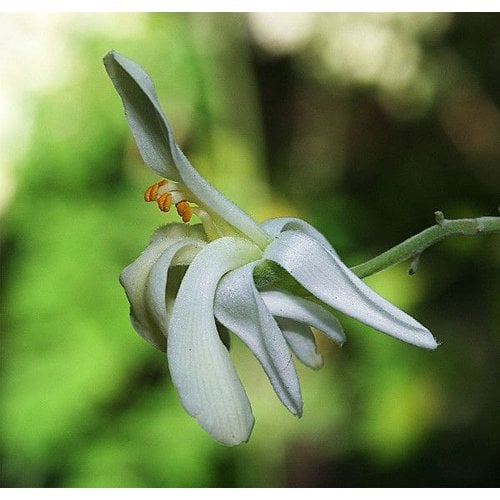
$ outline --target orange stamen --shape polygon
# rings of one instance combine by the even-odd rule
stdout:
[[[150,202],[155,200],[157,199],[157,195],[159,188],[167,183],[167,180],[164,179],[160,181],[147,188],[144,194],[144,199],[146,202]]]
[[[170,209],[172,196],[170,192],[166,192],[156,198],[157,203],[160,210],[164,212],[168,212]]]
[[[178,202],[176,205],[177,212],[182,219],[184,223],[188,223],[190,220],[192,216],[192,209],[188,202],[183,200],[183,201]]]
[[[177,183],[170,184],[168,188],[159,194],[160,188],[168,183],[168,181],[164,179],[146,188],[144,195],[144,200],[147,202],[156,201],[158,206],[161,211],[165,212],[169,211],[172,203],[172,199],[177,200],[182,196],[182,192],[177,187]],[[178,214],[182,219],[184,223],[188,223],[191,219],[193,214],[192,208],[187,200],[181,198],[181,201],[176,203],[176,209]]]

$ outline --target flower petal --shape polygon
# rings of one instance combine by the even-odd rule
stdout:
[[[200,225],[189,226],[178,223],[174,223],[159,228],[153,235],[150,242],[146,248],[136,260],[125,268],[120,275],[120,282],[124,288],[130,304],[130,316],[133,327],[138,333],[155,347],[161,350],[166,351],[166,343],[164,335],[149,308],[146,293],[146,284],[151,270],[155,263],[162,254],[170,248],[186,238],[203,243],[201,239],[203,233]],[[165,274],[169,270],[165,268]]]
[[[343,344],[345,337],[343,329],[339,321],[327,310],[316,302],[279,291],[268,291],[260,293],[271,314],[276,317],[277,322],[293,352],[306,366],[315,369],[321,368],[323,364],[323,357],[317,353],[315,340],[310,327],[315,327],[336,343]]]
[[[335,255],[338,255],[324,235],[311,225],[302,219],[286,217],[269,219],[261,223],[261,227],[269,234],[273,237],[277,237],[281,232],[290,230],[303,232],[317,241]]]
[[[332,340],[337,343],[342,345],[345,341],[345,335],[342,327],[339,321],[326,309],[314,301],[279,291],[264,291],[261,295],[266,305],[273,316],[291,319],[298,322],[311,326],[319,330]]]
[[[374,292],[365,284],[334,255],[312,238],[299,231],[284,231],[266,248],[264,258],[277,262],[288,272],[306,289],[326,304],[374,328],[401,340],[424,348],[433,349],[437,347],[437,343],[430,332],[425,327]]]
[[[267,291],[260,294],[270,312],[276,319],[291,349],[303,363],[312,368],[316,369],[321,367],[323,363],[322,357],[316,351],[315,339],[309,327],[313,327],[321,332],[338,344],[343,344],[345,340],[344,331],[339,321],[327,310],[316,302],[279,291]]]
[[[270,313],[255,286],[253,279],[253,271],[258,262],[254,262],[228,273],[221,281],[217,290],[215,305],[215,313],[218,321],[240,338],[250,349],[263,367],[277,395],[284,405],[292,414],[301,416],[302,411],[302,400],[298,378],[288,345],[274,318]]]
[[[175,145],[174,137],[170,126],[160,106],[154,86],[149,76],[140,65],[114,51],[110,51],[104,58],[105,67],[117,91],[122,99],[127,119],[144,162],[161,176],[174,180],[180,180],[175,160],[172,154],[172,150]]]
[[[168,333],[168,324],[173,306],[173,299],[168,301],[167,294],[167,279],[169,275],[169,269],[174,266],[186,265],[192,261],[196,255],[206,243],[202,241],[191,238],[187,238],[176,242],[163,251],[151,268],[146,284],[145,295],[147,307],[156,325],[158,325],[162,334],[166,337]]]
[[[248,439],[252,429],[254,421],[249,401],[232,364],[227,350],[219,338],[214,317],[214,299],[217,285],[224,274],[261,257],[261,252],[255,245],[246,240],[229,237],[224,237],[210,243],[199,252],[187,270],[179,290],[170,321],[167,353],[172,380],[179,394],[182,403],[185,408],[215,440],[227,445],[235,445]]]
[[[277,317],[276,320],[291,350],[303,364],[313,369],[320,369],[323,365],[323,357],[316,351],[316,342],[314,336],[310,327],[305,324],[286,318]]]

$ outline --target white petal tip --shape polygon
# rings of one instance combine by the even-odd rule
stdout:
[[[295,398],[288,401],[282,401],[283,404],[286,408],[292,415],[300,417],[302,416],[303,408],[303,404],[302,399],[298,400]]]
[[[236,436],[232,436],[216,437],[212,435],[213,439],[215,439],[218,443],[227,447],[231,447],[236,446],[243,444],[245,444],[249,441],[250,437],[250,433],[248,436],[244,437]]]
[[[318,355],[318,359],[312,364],[311,363],[310,368],[314,370],[318,370],[322,368],[324,365],[324,360],[322,356],[320,355]]]
[[[432,339],[425,345],[422,346],[422,347],[430,350],[434,350],[440,346],[442,344],[438,342],[437,342],[435,338],[433,336]]]
[[[204,412],[198,414],[189,410],[181,396],[181,401],[184,407],[191,416],[195,418],[198,423],[211,437],[220,444],[229,447],[236,446],[249,441],[255,422],[254,417],[248,405],[248,411],[244,411],[238,415],[227,415],[228,419],[220,418],[214,419],[210,412],[210,406],[206,407]]]
[[[412,335],[409,337],[401,336],[400,339],[405,342],[410,343],[418,347],[429,350],[434,350],[440,345],[433,336],[430,331],[425,329],[417,332],[412,332]]]
[[[222,445],[229,447],[237,446],[248,442],[251,436],[255,422],[253,415],[250,415],[247,421],[242,426],[240,429],[229,431],[229,428],[220,426],[216,429],[212,427],[212,429],[205,428],[213,438]]]

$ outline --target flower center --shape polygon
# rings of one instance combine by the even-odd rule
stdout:
[[[169,181],[164,179],[146,188],[144,195],[144,201],[149,202],[156,201],[160,210],[164,212],[168,212],[174,203],[178,214],[184,223],[188,223],[192,217],[193,209],[189,204],[186,194],[182,190],[182,184],[174,181]]]
[[[164,179],[148,187],[144,193],[144,201],[149,202],[156,201],[160,210],[168,213],[173,203],[178,214],[184,223],[189,223],[193,215],[199,217],[205,231],[208,241],[212,241],[225,236],[232,236],[243,237],[242,233],[226,221],[215,212],[200,204],[185,185],[179,182]]]

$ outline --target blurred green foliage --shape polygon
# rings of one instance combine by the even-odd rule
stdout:
[[[446,241],[424,255],[418,273],[410,278],[402,264],[366,280],[372,287],[427,325],[443,345],[435,352],[422,351],[379,334],[347,318],[342,318],[349,340],[341,350],[319,338],[326,365],[318,373],[299,367],[305,404],[303,419],[295,419],[280,406],[255,359],[235,339],[233,357],[254,408],[256,424],[250,443],[230,450],[212,441],[181,408],[168,377],[167,361],[134,333],[128,321],[128,304],[117,280],[120,270],[139,254],[157,225],[175,219],[141,203],[142,189],[156,180],[142,162],[128,132],[121,108],[100,60],[111,47],[140,62],[152,75],[178,139],[191,162],[222,191],[260,220],[277,215],[297,215],[312,223],[327,236],[348,264],[358,264],[433,223],[432,213],[439,209],[451,218],[495,214],[500,188],[500,16],[496,14],[325,14],[321,15],[167,14],[62,15],[64,57],[55,60],[67,77],[60,84],[28,97],[35,102],[33,134],[15,169],[15,190],[2,216],[0,444],[2,486],[16,487],[498,486],[500,455],[500,335],[500,248],[498,236]]]

